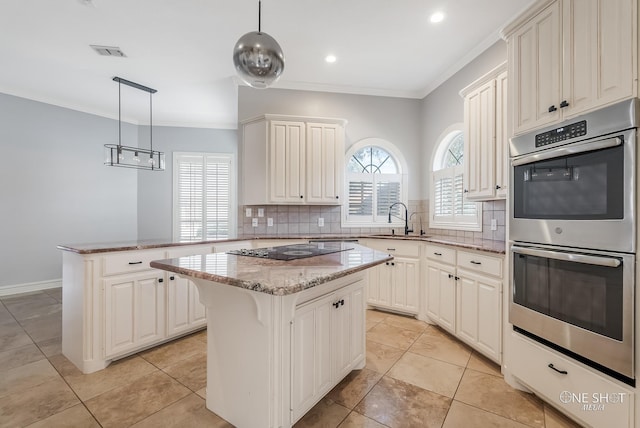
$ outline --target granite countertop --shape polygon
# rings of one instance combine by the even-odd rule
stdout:
[[[322,240],[365,239],[369,238],[382,239],[395,239],[427,242],[483,251],[499,254],[505,254],[506,243],[502,241],[484,240],[441,235],[419,235],[363,234],[354,235],[350,234],[336,235],[298,235],[276,236],[271,235],[261,236],[242,236],[237,238],[229,239],[188,242],[180,242],[169,239],[164,239],[99,243],[74,244],[58,245],[58,249],[86,255],[106,252],[140,250],[176,246],[214,244],[218,243],[251,240],[303,239]]]
[[[341,251],[329,254],[288,261],[283,261],[221,253],[216,253],[153,261],[149,263],[151,267],[193,277],[274,295],[289,295],[358,272],[393,259],[393,257],[355,243],[337,243]]]

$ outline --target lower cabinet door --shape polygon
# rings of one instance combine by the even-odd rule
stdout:
[[[191,281],[171,274],[167,283],[167,334],[169,337],[187,332],[193,329],[206,324],[206,308],[200,303],[197,288]]]
[[[331,318],[332,326],[331,331],[334,348],[333,351],[333,365],[332,369],[335,378],[341,378],[345,376],[349,373],[351,366],[352,358],[350,346],[352,337],[351,332],[351,307],[352,303],[350,294],[345,294],[335,297],[331,304]]]
[[[459,269],[458,294],[458,315],[456,332],[459,336],[488,357],[497,362],[501,362],[501,335],[502,281],[469,272]]]
[[[393,279],[392,292],[392,307],[404,312],[417,314],[419,310],[419,300],[418,295],[420,271],[420,261],[412,259],[396,257],[392,262]]]
[[[300,306],[296,311],[292,328],[292,386],[291,397],[293,413],[293,420],[300,419],[316,402],[318,397],[327,393],[332,386],[332,359],[331,317],[334,309],[332,305],[335,295],[331,294]]]
[[[164,275],[156,271],[121,277],[108,278],[104,280],[105,324],[105,358],[124,354],[146,344],[161,340],[165,337],[165,330],[164,326],[165,318],[165,298]]]

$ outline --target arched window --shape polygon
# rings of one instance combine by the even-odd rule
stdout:
[[[462,124],[457,124],[446,129],[440,137],[434,153],[432,167],[432,181],[430,211],[430,227],[462,230],[481,231],[482,224],[481,217],[482,213],[479,204],[465,200],[463,191],[464,183],[464,134],[462,130]]]
[[[389,207],[396,202],[402,202],[407,204],[406,189],[406,167],[403,159],[392,144],[385,140],[374,138],[369,138],[360,141],[351,146],[346,155],[346,199],[344,208],[343,225],[357,227],[388,225]],[[396,206],[393,210],[394,215],[400,215],[400,207]],[[394,217],[393,223],[397,223]]]

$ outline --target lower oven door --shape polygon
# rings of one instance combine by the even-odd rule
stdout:
[[[635,256],[631,254],[578,250],[542,245],[531,246],[515,243],[511,246],[513,279],[510,294],[509,320],[515,326],[606,368],[630,378],[634,379],[634,280]]]

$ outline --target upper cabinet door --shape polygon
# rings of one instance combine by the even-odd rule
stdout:
[[[514,32],[509,41],[509,78],[512,82],[514,107],[513,112],[513,129],[515,134],[531,129],[539,127],[559,119],[560,115],[561,82],[562,70],[561,66],[562,54],[561,13],[560,4],[556,1]]]
[[[563,0],[563,26],[565,59],[563,73],[563,98],[568,104],[563,113],[565,117],[575,116],[599,106],[633,96],[634,88],[634,60],[636,56],[633,39],[634,17],[634,0]]]
[[[495,178],[495,148],[496,126],[495,112],[496,80],[492,79],[469,94],[465,98],[465,129],[466,133],[465,144],[465,172],[464,176],[465,184],[465,194],[468,199],[490,198],[494,196]]]
[[[305,124],[302,122],[272,121],[270,127],[270,150],[269,154],[270,170],[270,203],[300,203],[304,202],[305,180]]]
[[[509,160],[508,139],[509,135],[508,130],[508,88],[508,81],[507,72],[505,71],[496,78],[496,142],[495,146],[496,154],[495,158],[496,166],[495,180],[496,198],[506,198],[509,179]]]
[[[312,203],[334,204],[339,203],[343,187],[344,151],[343,131],[342,126],[334,124],[316,123],[307,123],[307,178],[306,201]]]

